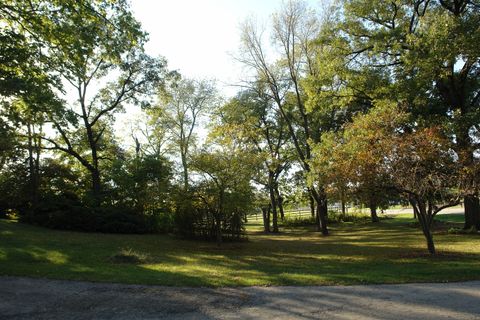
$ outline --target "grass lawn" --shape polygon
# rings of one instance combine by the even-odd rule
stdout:
[[[448,234],[444,229],[435,231],[434,237],[439,255],[435,257],[428,256],[424,239],[420,231],[411,226],[412,220],[409,215],[384,220],[376,225],[371,223],[356,225],[348,224],[332,225],[330,237],[324,237],[307,229],[282,229],[282,233],[277,235],[266,235],[260,232],[261,224],[251,220],[248,226],[249,241],[240,243],[227,243],[219,247],[212,243],[182,240],[166,235],[120,235],[56,231],[0,219],[0,274],[51,278],[177,286],[237,286],[260,285],[317,285],[375,283],[429,282],[480,279],[480,236],[469,234]],[[125,248],[129,248],[148,257],[143,263],[120,263],[112,261],[111,257]],[[449,221],[455,222],[459,218],[453,217]]]

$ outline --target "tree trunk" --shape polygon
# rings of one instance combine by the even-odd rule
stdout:
[[[262,209],[263,221],[264,227],[264,231],[265,233],[269,233],[270,231],[270,223],[269,219],[270,213],[270,208],[269,206],[265,206],[260,209]]]
[[[216,240],[217,246],[220,246],[222,242],[221,222],[220,220],[217,215],[216,219],[215,217],[216,222],[215,224]]]
[[[182,150],[181,155],[181,159],[183,170],[184,190],[188,190],[189,186],[188,173],[188,166],[186,156]]]
[[[34,204],[38,203],[39,194],[40,180],[40,161],[42,146],[42,140],[41,138],[43,129],[41,124],[40,126],[39,133],[39,135],[35,144],[36,151],[35,168],[35,191]]]
[[[313,196],[311,195],[311,191],[309,188],[309,201],[311,213],[311,216],[314,217],[316,216],[315,209],[315,202]]]
[[[322,224],[320,218],[320,213],[319,215],[321,204],[319,203],[317,203],[317,208],[315,217],[315,221],[316,231],[319,232],[321,231],[321,228]]]
[[[41,139],[36,137],[37,133],[35,131],[35,124],[27,123],[28,141],[28,146],[29,178],[29,187],[30,209],[34,211],[38,204],[39,200],[40,171],[40,164],[41,143]],[[40,131],[41,133],[41,126]]]
[[[89,169],[91,173],[92,183],[92,190],[94,202],[95,206],[100,206],[102,201],[102,192],[100,174],[99,167],[98,148],[98,144],[97,146],[99,136],[95,137],[93,129],[93,125],[89,122],[88,115],[85,108],[84,101],[84,97],[81,97],[82,113],[82,118],[83,118],[87,134],[88,141],[91,153],[92,159],[92,163]]]
[[[92,188],[93,196],[95,203],[96,206],[99,206],[101,203],[101,197],[102,191],[100,175],[99,170],[95,169],[91,171],[92,183]]]
[[[272,215],[272,221],[273,233],[277,233],[279,232],[278,225],[278,217],[277,206],[273,188],[270,188],[270,196]]]
[[[31,206],[33,206],[33,204],[36,192],[35,173],[34,157],[33,152],[34,154],[33,139],[34,139],[32,131],[32,125],[29,123],[27,123],[28,145],[28,152],[29,174],[29,190],[30,194],[29,194],[31,202]],[[31,209],[30,207],[29,210]]]
[[[433,237],[431,233],[431,224],[433,216],[429,217],[427,211],[426,205],[424,201],[414,200],[416,199],[409,199],[412,205],[417,213],[417,216],[421,226],[424,235],[427,242],[427,248],[430,254],[435,255],[436,253]]]
[[[427,247],[430,254],[435,255],[436,253],[436,251],[432,235],[429,227],[425,227],[427,228],[422,228],[423,230],[424,235],[427,241]]]
[[[480,205],[479,198],[473,195],[469,195],[464,198],[464,202],[465,220],[464,229],[469,229],[474,228],[478,230],[480,230]]]
[[[321,233],[325,236],[329,234],[327,226],[328,212],[327,202],[325,198],[324,201],[320,201],[320,203],[317,207],[317,214],[319,218]]]
[[[274,172],[269,172],[269,176],[268,183],[270,199],[271,206],[273,217],[272,225],[273,229],[273,233],[277,233],[279,232],[278,225],[278,219],[277,204],[275,194],[274,185],[274,181],[273,176],[274,178]]]
[[[322,191],[320,195],[314,187],[311,187],[312,195],[314,198],[317,204],[316,220],[317,224],[317,231],[321,231],[324,236],[328,235],[328,229],[327,225],[328,221],[328,212],[327,199],[325,193],[323,192]]]
[[[341,212],[344,217],[346,214],[346,205],[345,196],[345,192],[342,188],[341,195]]]
[[[283,205],[283,198],[280,193],[278,187],[278,182],[275,186],[275,192],[277,200],[277,203],[280,214],[281,220],[284,221],[285,217]]]
[[[373,223],[379,222],[379,219],[377,213],[377,207],[375,202],[374,201],[370,201],[370,205],[371,219]]]
[[[215,216],[216,220],[216,235],[217,245],[220,246],[222,242],[222,231],[221,226],[222,218],[224,219],[225,215],[223,210],[224,206],[224,198],[225,200],[224,190],[223,186],[220,187],[219,198],[219,206],[218,211],[217,211]]]

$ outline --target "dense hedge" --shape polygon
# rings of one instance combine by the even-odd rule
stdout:
[[[21,221],[54,229],[73,230],[91,232],[120,233],[162,233],[171,232],[173,225],[173,220],[172,215],[164,212],[154,212],[147,214],[137,212],[129,208],[114,206],[92,208],[84,205],[78,200],[72,197],[64,196],[53,196],[51,195],[42,199],[37,207],[29,212],[21,215]]]

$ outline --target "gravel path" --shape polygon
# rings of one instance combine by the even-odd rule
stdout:
[[[0,319],[184,319],[367,319],[480,319],[480,281],[458,283],[350,286],[280,287],[207,288],[181,288],[65,281],[11,277],[0,277]]]

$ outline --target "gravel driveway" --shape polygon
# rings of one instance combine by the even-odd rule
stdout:
[[[280,287],[196,288],[129,285],[7,277],[0,277],[0,319],[190,319],[371,319],[480,319],[480,281],[458,283],[351,286]]]

